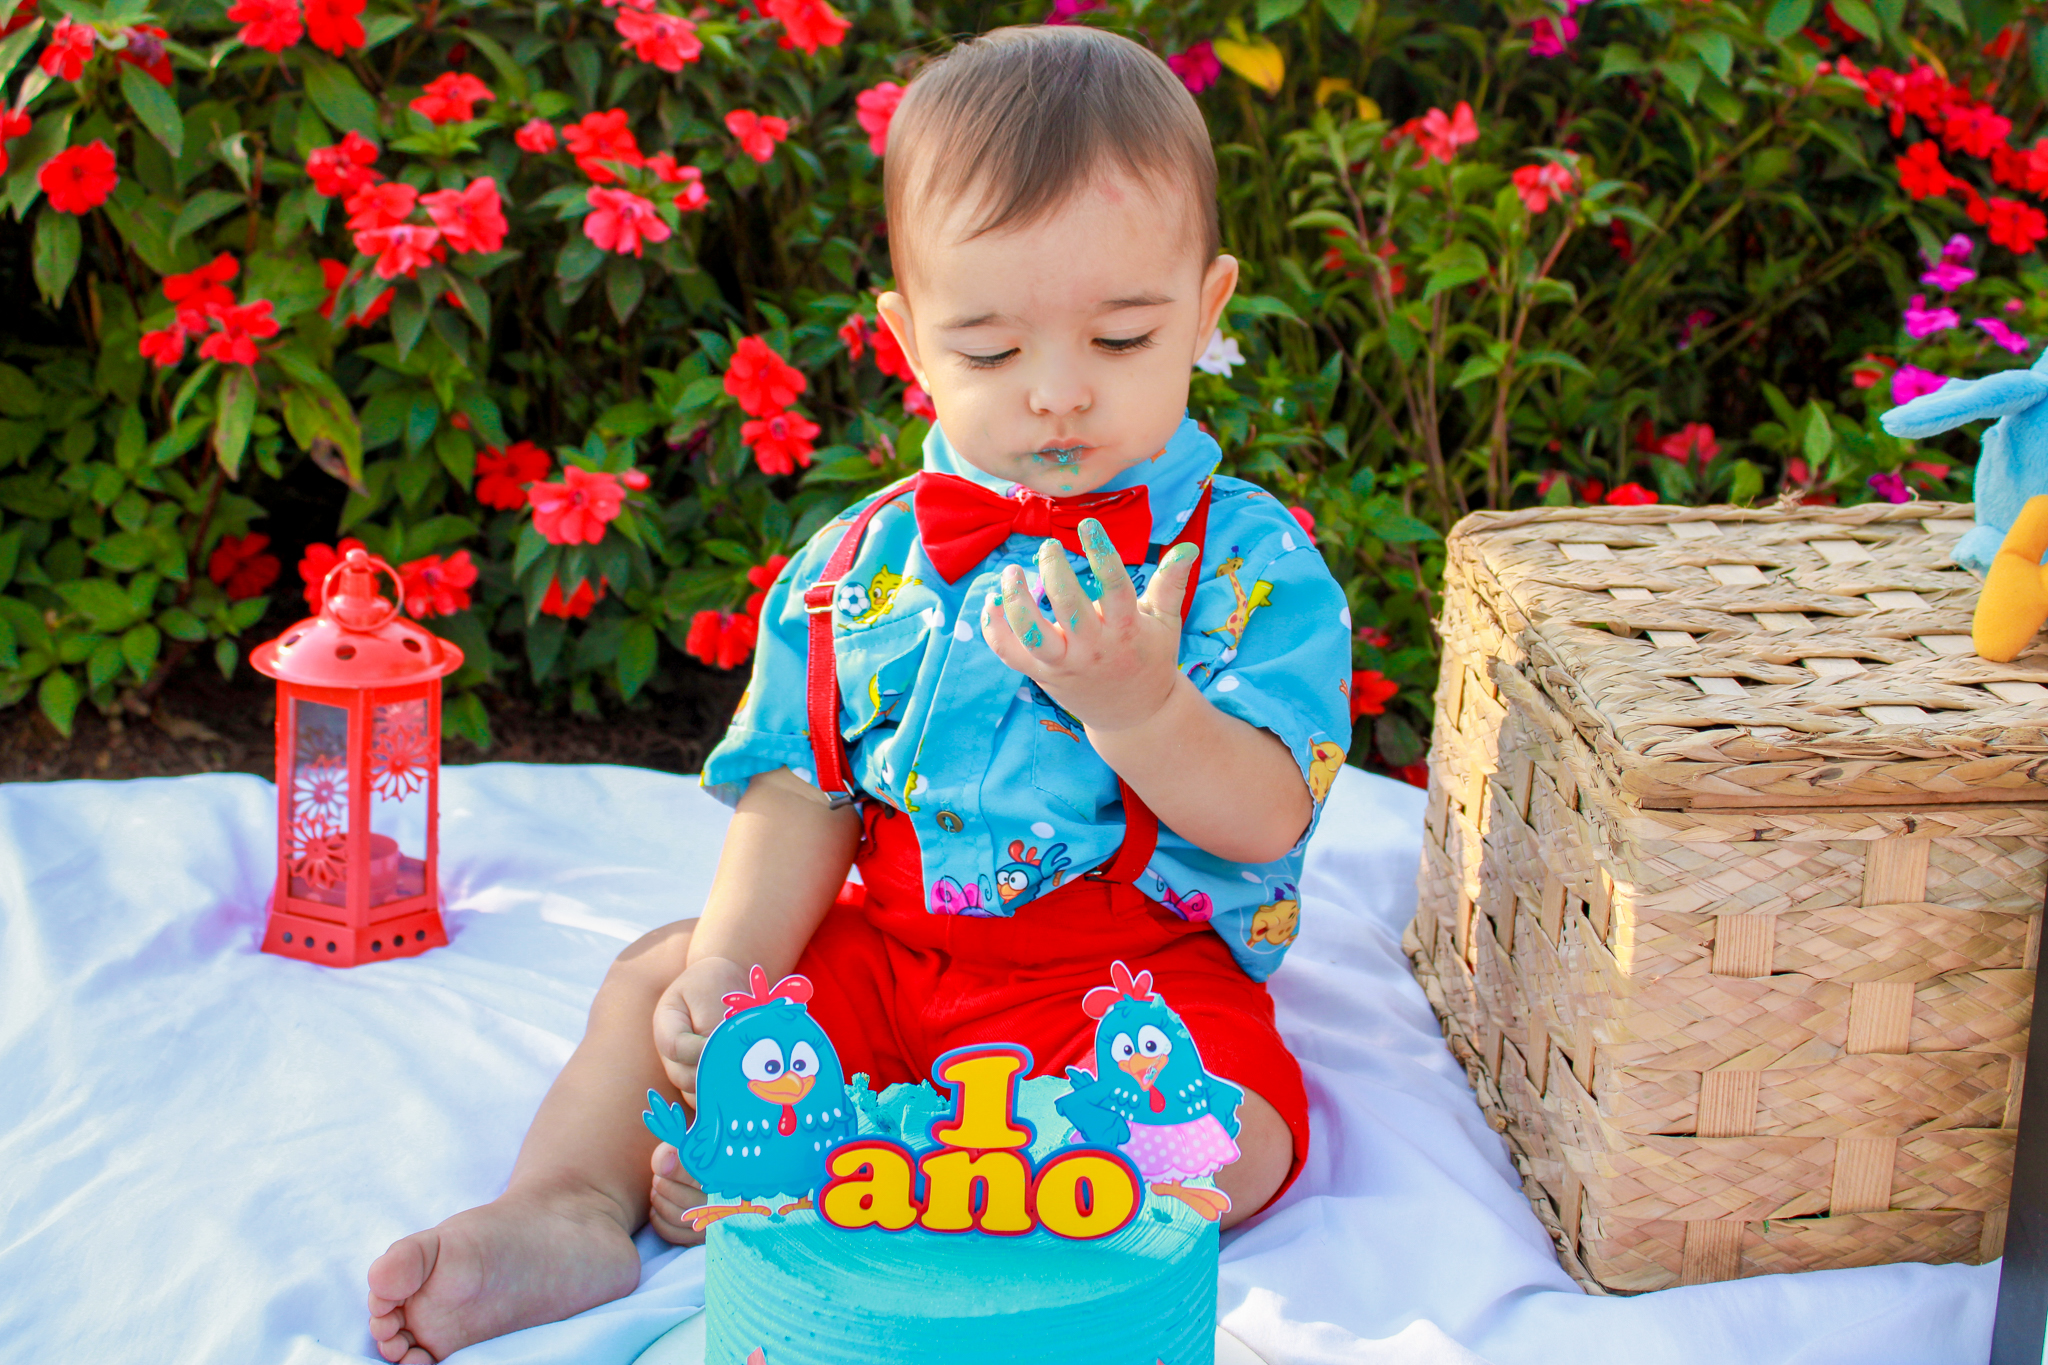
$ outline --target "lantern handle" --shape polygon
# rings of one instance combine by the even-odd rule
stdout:
[[[386,610],[372,621],[358,625],[329,616],[328,608],[336,576],[353,566],[346,555],[330,569],[321,582],[319,615],[333,620],[344,629],[358,633],[368,633],[378,629],[396,617],[401,612],[404,593],[403,582],[399,575],[385,560],[373,555],[365,555],[366,564],[373,574],[380,571],[390,579],[399,600],[394,601],[378,596],[375,600]]]

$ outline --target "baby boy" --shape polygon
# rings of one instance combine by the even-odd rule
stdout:
[[[1214,472],[1221,452],[1185,413],[1190,374],[1236,285],[1237,262],[1219,252],[1214,154],[1194,100],[1159,59],[1133,42],[1081,27],[999,30],[929,64],[908,89],[891,126],[884,189],[897,282],[878,307],[938,411],[921,474],[860,503],[813,538],[768,593],[751,684],[703,779],[736,809],[701,917],[655,930],[622,953],[596,996],[585,1038],[542,1103],[502,1197],[397,1242],[369,1268],[371,1330],[387,1361],[433,1361],[477,1339],[570,1315],[633,1290],[640,1267],[632,1236],[647,1221],[672,1242],[701,1239],[703,1190],[637,1117],[650,1086],[692,1104],[702,1043],[753,964],[813,980],[811,1008],[845,1063],[877,1084],[927,1079],[934,1057],[964,1043],[1021,1042],[1045,1075],[1092,1057],[1094,1024],[1078,1003],[1120,960],[1152,977],[1187,1025],[1209,1070],[1245,1089],[1236,1135],[1214,1135],[1220,1195],[1193,1186],[1178,1194],[1227,1226],[1267,1205],[1298,1174],[1310,1140],[1301,1070],[1280,1040],[1265,984],[1294,935],[1301,852],[1348,741],[1349,616],[1343,595],[1300,525],[1267,493]]]

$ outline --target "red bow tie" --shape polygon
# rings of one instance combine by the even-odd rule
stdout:
[[[1078,534],[1081,522],[1091,516],[1100,522],[1125,565],[1140,563],[1146,559],[1152,523],[1147,490],[1142,486],[1111,493],[1096,493],[1057,499],[1022,491],[1008,498],[963,477],[926,471],[916,477],[914,511],[925,553],[947,582],[955,582],[1001,546],[1013,534],[1041,538],[1054,537],[1069,551],[1085,553]]]

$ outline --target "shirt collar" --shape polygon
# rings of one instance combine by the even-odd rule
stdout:
[[[1100,491],[1113,492],[1139,486],[1146,486],[1153,519],[1152,543],[1167,543],[1177,536],[1190,515],[1204,481],[1214,473],[1221,459],[1220,446],[1191,417],[1185,416],[1159,455],[1133,466],[1102,486]],[[924,469],[965,478],[1007,497],[1018,485],[973,467],[952,447],[939,426],[934,423],[923,444]]]

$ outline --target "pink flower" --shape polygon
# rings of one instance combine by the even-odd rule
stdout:
[[[1054,6],[1042,22],[1048,25],[1061,25],[1071,23],[1077,15],[1098,8],[1099,0],[1054,0]]]
[[[648,199],[628,191],[592,187],[586,197],[592,211],[583,219],[585,235],[601,249],[642,256],[642,242],[658,243],[668,239],[672,232]]]
[[[1191,93],[1199,94],[1215,83],[1220,77],[1222,66],[1215,54],[1212,43],[1205,40],[1191,46],[1181,53],[1170,55],[1165,59],[1168,66],[1181,80]]]
[[[317,193],[323,196],[347,198],[379,181],[378,173],[370,168],[379,155],[378,146],[352,130],[338,144],[312,149],[306,156],[305,168]]]
[[[1886,501],[1896,504],[1912,500],[1913,496],[1902,473],[1893,471],[1871,475],[1867,481],[1869,487]]]
[[[420,269],[435,262],[434,251],[442,236],[437,227],[401,223],[358,231],[354,237],[354,245],[364,254],[376,257],[374,269],[378,277],[388,281],[401,276],[411,277]]]
[[[672,154],[663,151],[648,159],[647,167],[655,172],[660,183],[684,186],[674,199],[675,205],[680,212],[699,211],[709,206],[709,194],[703,187],[701,169],[693,165],[678,165]]]
[[[60,19],[51,31],[48,44],[39,58],[39,65],[50,77],[75,82],[80,79],[84,66],[94,54],[96,47],[96,32],[90,26],[78,23],[67,17]],[[32,18],[35,10],[31,7],[27,12]]]
[[[677,15],[621,7],[615,15],[614,21],[617,32],[638,59],[671,73],[680,72],[686,64],[698,60],[703,49],[693,23]]]
[[[405,611],[417,620],[436,615],[453,615],[471,606],[469,590],[477,581],[478,571],[465,548],[444,559],[438,555],[432,555],[403,564],[400,569]]]
[[[1704,423],[1689,423],[1662,440],[1657,447],[1658,454],[1689,465],[1696,457],[1702,467],[1718,455],[1719,450],[1713,427]]]
[[[1987,317],[1974,320],[1974,325],[1985,331],[1994,343],[2014,354],[2023,354],[2031,347],[2028,339],[2014,331],[2000,319]]]
[[[869,145],[872,153],[879,158],[885,154],[888,129],[904,93],[904,87],[895,82],[883,82],[858,94],[856,101],[856,118],[862,129],[869,134]]]
[[[481,177],[462,190],[442,190],[422,196],[420,201],[449,248],[456,252],[495,252],[501,247],[508,229],[499,192],[493,177]]]
[[[1974,242],[1966,234],[1954,234],[1936,255],[1923,251],[1922,255],[1931,268],[1920,277],[1920,282],[1949,293],[1978,277],[1974,270],[1963,264],[1974,251]]]
[[[469,121],[474,118],[474,104],[494,100],[496,96],[481,80],[465,73],[448,72],[436,78],[424,88],[422,95],[411,101],[408,107],[437,125]]]
[[[1682,351],[1690,348],[1694,335],[1699,328],[1713,322],[1717,316],[1712,311],[1701,309],[1688,314],[1681,325],[1676,348]]]
[[[1918,397],[1936,391],[1948,382],[1948,378],[1909,364],[1903,364],[1892,378],[1891,395],[1894,403],[1902,405]]]
[[[773,156],[776,145],[788,137],[789,122],[777,116],[762,116],[747,109],[736,109],[726,114],[725,123],[732,135],[740,141],[743,150],[759,163],[767,163]]]
[[[345,202],[348,217],[346,226],[353,232],[388,227],[402,223],[411,216],[417,204],[418,192],[416,188],[403,182],[390,182],[366,186],[351,194]]]
[[[904,410],[907,414],[923,418],[928,421],[936,422],[937,418],[935,406],[928,392],[913,382],[907,386],[902,401]]]
[[[822,0],[767,0],[760,6],[763,14],[781,21],[785,31],[778,36],[778,45],[785,50],[800,49],[808,54],[815,53],[820,46],[834,47],[839,46],[852,24]]]
[[[1539,214],[1545,211],[1554,199],[1560,201],[1574,189],[1576,184],[1574,173],[1568,166],[1557,162],[1546,162],[1539,165],[1522,167],[1514,172],[1512,178],[1515,188],[1525,207],[1531,214]]]
[[[1607,505],[1622,506],[1649,505],[1657,503],[1657,495],[1640,484],[1630,482],[1618,486],[1607,493],[1604,500]]]
[[[618,516],[626,493],[614,475],[570,465],[563,469],[563,483],[536,482],[528,489],[527,498],[533,510],[534,526],[547,541],[556,544],[598,543],[604,538],[606,525]]]
[[[557,132],[554,126],[544,119],[534,118],[522,125],[514,134],[514,142],[521,150],[534,154],[546,154],[555,150],[558,140]]]
[[[1925,308],[1925,295],[1914,295],[1903,315],[1904,328],[1909,336],[1916,339],[1922,339],[1935,333],[1959,326],[1961,320],[1958,312],[1948,308]]]
[[[258,358],[257,340],[275,337],[281,326],[272,315],[272,302],[265,298],[243,306],[225,306],[218,303],[209,303],[205,310],[221,329],[206,337],[198,349],[201,357],[226,363],[254,365]]]
[[[1530,26],[1529,52],[1531,56],[1549,58],[1565,54],[1569,43],[1577,37],[1579,30],[1577,21],[1569,17],[1546,17],[1537,18]]]
[[[1450,116],[1439,108],[1432,108],[1416,123],[1410,123],[1411,134],[1429,160],[1448,164],[1454,156],[1457,148],[1477,141],[1479,135],[1470,102],[1461,101]]]

